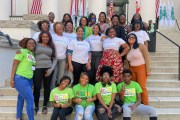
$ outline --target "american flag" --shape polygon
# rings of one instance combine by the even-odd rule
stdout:
[[[156,6],[155,12],[156,14],[156,18],[160,17],[159,16],[159,12],[160,0],[156,0],[156,4],[155,2]]]
[[[136,13],[139,13],[140,11],[140,0],[136,0]]]
[[[110,5],[109,18],[111,19],[114,14],[114,9],[113,0],[112,2],[111,0]]]
[[[42,6],[42,0],[33,0],[33,1],[30,14],[42,14],[41,8]]]

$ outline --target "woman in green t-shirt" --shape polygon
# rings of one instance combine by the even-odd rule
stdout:
[[[52,112],[51,120],[57,120],[59,116],[60,120],[66,120],[66,116],[69,114],[71,114],[73,109],[72,110],[71,104],[72,106],[72,99],[74,96],[71,88],[67,87],[70,85],[71,81],[71,79],[67,76],[63,76],[60,81],[60,85],[52,90],[50,94],[50,100],[52,103],[54,107],[53,114]]]
[[[80,83],[74,86],[73,89],[74,96],[73,101],[76,105],[75,106],[76,115],[74,120],[83,120],[83,117],[86,120],[93,120],[93,119],[92,115],[95,109],[95,106],[94,101],[96,100],[96,96],[95,87],[92,85],[87,82],[89,82],[89,78],[87,73],[83,72],[82,74],[81,72],[80,79]]]
[[[114,119],[115,116],[114,115],[122,112],[122,108],[119,105],[115,104],[115,96],[117,92],[116,85],[115,83],[111,82],[110,81],[111,77],[113,74],[112,68],[109,66],[103,66],[100,71],[101,81],[101,82],[96,83],[95,87],[97,95],[97,97],[99,101],[99,103],[97,109],[97,115],[99,120],[105,120]]]
[[[31,38],[25,38],[19,42],[19,45],[23,48],[19,50],[16,53],[13,63],[11,77],[11,82],[10,80],[11,87],[15,88],[18,92],[17,110],[16,117],[17,120],[21,120],[22,118],[22,112],[24,104],[24,99],[26,102],[26,109],[28,117],[28,120],[34,120],[34,114],[33,110],[34,98],[32,92],[33,79],[32,81],[34,67],[32,66],[35,65],[35,59],[33,54],[36,44],[35,40]]]

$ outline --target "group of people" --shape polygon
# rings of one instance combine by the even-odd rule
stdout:
[[[152,26],[148,26],[145,22],[143,22],[139,13],[134,14],[130,25],[126,25],[126,14],[113,15],[111,19],[111,23],[107,23],[106,12],[100,12],[97,24],[96,19],[96,14],[91,13],[88,18],[84,16],[80,19],[78,27],[73,27],[73,23],[70,14],[64,14],[62,22],[54,22],[55,14],[51,12],[48,14],[49,20],[42,20],[37,23],[40,31],[34,34],[33,38],[25,38],[18,43],[23,48],[16,52],[13,64],[11,76],[11,86],[16,88],[18,92],[17,112],[16,116],[17,120],[22,120],[22,111],[25,99],[28,118],[30,120],[34,120],[34,115],[38,114],[39,108],[40,91],[43,82],[44,96],[42,111],[43,115],[48,113],[47,105],[50,100],[54,108],[51,118],[51,120],[57,120],[58,116],[62,120],[66,120],[66,116],[71,113],[73,104],[76,113],[75,120],[81,120],[83,119],[92,120],[94,111],[99,119],[103,119],[107,120],[115,118],[115,114],[123,112],[123,120],[130,120],[131,114],[132,112],[136,112],[149,115],[151,120],[156,120],[157,118],[156,110],[149,106],[147,89],[146,88],[146,78],[151,75],[150,62],[148,47],[149,35],[145,32]],[[32,93],[32,85],[34,90]]]

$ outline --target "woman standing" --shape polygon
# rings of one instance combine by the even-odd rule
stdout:
[[[78,27],[76,30],[77,35],[77,39],[75,40],[73,40],[69,43],[68,48],[68,60],[69,70],[73,72],[74,78],[74,85],[78,84],[78,80],[79,82],[81,72],[85,72],[91,69],[91,59],[90,46],[88,42],[87,41],[83,41],[84,28],[82,27]]]
[[[120,38],[115,37],[116,35],[115,29],[113,28],[111,28],[109,29],[108,38],[103,41],[103,50],[104,48],[102,59],[100,61],[96,75],[96,80],[100,81],[101,80],[100,77],[100,71],[103,65],[107,66],[111,66],[111,67],[113,70],[113,76],[111,77],[111,81],[117,83],[121,82],[122,80],[122,75],[123,67],[122,56],[123,56],[128,52],[129,48],[129,47],[125,42],[125,41]],[[120,46],[122,46],[124,49],[121,54],[118,51]]]
[[[63,18],[61,22],[62,22],[64,25],[66,21],[72,21],[72,19],[70,15],[71,14],[65,13],[63,16]]]
[[[39,36],[39,40],[37,43],[35,53],[36,64],[36,68],[34,72],[33,82],[34,84],[34,101],[35,103],[34,114],[38,114],[37,113],[39,109],[39,105],[40,91],[42,83],[43,80],[44,92],[44,101],[42,111],[43,114],[45,114],[48,112],[47,109],[47,104],[49,100],[50,90],[50,86],[52,77],[52,73],[56,65],[57,61],[55,58],[55,50],[54,45],[52,41],[52,38],[49,32],[41,32]]]
[[[89,82],[89,78],[87,73],[83,72],[82,74],[81,72],[80,79],[80,83],[74,86],[73,89],[74,96],[73,101],[76,105],[75,104],[75,109],[76,115],[74,120],[84,120],[82,119],[89,120],[93,120],[93,116],[92,115],[95,109],[95,106],[94,101],[96,100],[96,96],[95,87],[92,85],[87,82]]]
[[[96,83],[95,87],[98,100],[99,100],[99,103],[97,107],[97,115],[99,120],[114,120],[115,116],[113,115],[117,114],[120,114],[122,112],[122,108],[119,105],[115,104],[115,97],[117,92],[116,85],[115,83],[111,82],[110,81],[111,76],[112,78],[113,73],[112,68],[109,66],[103,66],[100,72],[100,74],[102,78],[101,82]]]
[[[103,35],[100,33],[100,26],[97,24],[96,23],[93,27],[93,35],[91,35],[84,40],[86,41],[90,44],[91,48],[92,61],[91,62],[90,78],[90,83],[94,85],[96,84],[94,83],[98,82],[94,79],[96,79],[96,72],[98,68],[100,60],[101,60],[102,56],[103,46],[102,48],[103,42],[101,39]]]
[[[53,82],[51,83],[51,87],[54,88],[55,84],[55,83],[59,84],[61,78],[65,75],[67,60],[67,55],[66,53],[69,42],[69,40],[65,37],[63,35],[64,26],[63,23],[57,22],[54,23],[54,28],[55,34],[52,35],[53,41],[55,45],[56,51],[57,64],[56,67],[53,78]]]
[[[88,19],[89,23],[89,27],[93,27],[96,23],[96,15],[94,13],[90,13]]]
[[[111,26],[107,23],[106,22],[107,17],[106,19],[106,13],[105,12],[101,12],[99,15],[99,19],[97,20],[99,20],[99,24],[101,29],[101,33],[105,34],[107,29]]]
[[[80,26],[84,28],[83,40],[84,39],[85,39],[90,35],[92,35],[92,28],[90,27],[88,27],[89,22],[88,21],[87,17],[84,17],[84,16],[80,19],[79,26]]]
[[[130,69],[132,72],[132,80],[133,80],[139,83],[143,91],[142,94],[142,100],[143,104],[147,105],[149,104],[148,99],[148,93],[146,88],[146,84],[147,76],[150,76],[151,74],[150,63],[149,54],[147,48],[142,44],[138,44],[137,38],[135,34],[132,33],[128,35],[128,45],[129,45],[131,49],[130,50],[127,54],[127,60],[129,61],[130,65]]]
[[[71,79],[67,76],[63,76],[60,81],[60,82],[59,86],[53,89],[50,94],[50,100],[52,103],[54,108],[53,111],[51,118],[51,120],[58,120],[58,116],[60,119],[61,120],[66,120],[66,117],[67,115],[72,113],[73,108],[71,107],[72,103],[72,99],[74,96],[71,88],[68,87],[71,82]]]
[[[34,40],[38,41],[39,34],[43,31],[49,31],[50,27],[49,21],[45,20],[41,20],[43,21],[39,21],[37,24],[40,31],[41,32],[36,32],[33,37]]]
[[[48,15],[48,17],[50,25],[49,32],[52,34],[54,34],[54,30],[53,26],[54,24],[55,14],[52,12],[51,11]]]
[[[32,81],[34,66],[35,64],[34,51],[36,44],[35,40],[31,38],[25,38],[19,42],[19,45],[23,48],[19,50],[16,53],[13,63],[11,77],[11,82],[10,80],[11,87],[15,88],[18,92],[17,110],[16,117],[17,120],[21,120],[22,118],[22,112],[24,104],[24,99],[26,102],[26,107],[27,115],[29,120],[34,120],[33,105],[34,98],[32,92],[33,79]]]

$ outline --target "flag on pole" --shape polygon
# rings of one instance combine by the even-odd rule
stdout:
[[[111,19],[114,14],[114,9],[113,0],[112,2],[111,0],[110,5],[109,18]]]
[[[168,9],[167,13],[168,15],[167,16],[168,26],[171,27],[171,5],[169,0],[168,1]]]
[[[172,0],[171,9],[171,27],[174,28],[175,22],[175,18],[174,5]]]
[[[158,14],[159,12],[159,23],[160,27],[162,27],[164,22],[163,21],[163,2],[162,4],[161,0],[160,1],[159,10]]]
[[[88,17],[89,15],[89,8],[88,4],[89,6],[88,0],[85,0],[85,15],[84,16]]]
[[[156,4],[155,2],[156,6],[155,13],[156,14],[156,18],[160,17],[159,16],[160,3],[160,0],[156,0]]]
[[[136,0],[136,13],[139,13],[140,11],[140,0]]]
[[[163,17],[164,27],[168,27],[167,14],[167,8],[165,3],[163,3]]]
[[[71,0],[71,5],[70,14],[73,22],[76,27],[77,25],[77,17],[78,5],[78,1],[76,0]]]
[[[42,10],[41,9],[42,5],[42,1],[40,0],[33,0],[33,1],[30,14],[42,14]]]

